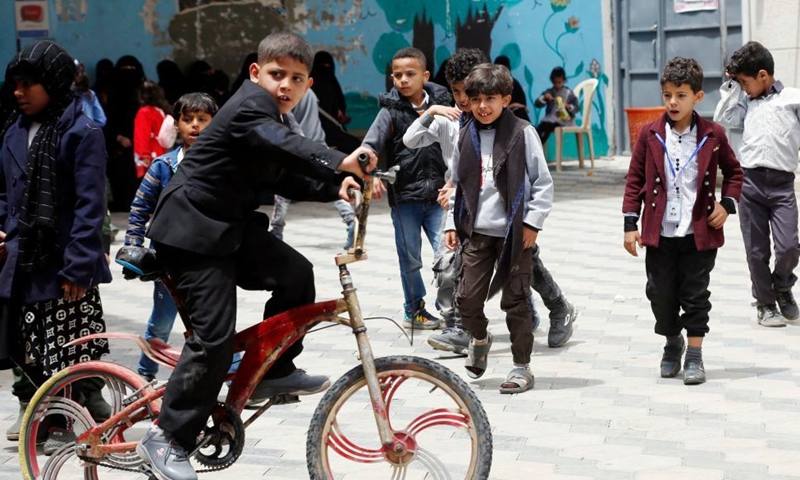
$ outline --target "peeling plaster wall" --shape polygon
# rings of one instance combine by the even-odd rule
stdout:
[[[549,85],[549,72],[555,65],[563,66],[568,74],[568,85],[574,86],[582,80],[593,77],[601,80],[593,116],[597,154],[604,154],[608,149],[608,124],[614,116],[607,114],[608,56],[604,55],[603,16],[609,13],[601,7],[604,0],[49,0],[51,35],[86,65],[91,76],[97,60],[106,57],[115,60],[124,54],[131,54],[140,59],[148,76],[155,79],[155,66],[161,59],[172,58],[185,68],[195,59],[202,59],[233,77],[237,75],[246,54],[255,50],[259,41],[268,33],[287,28],[304,36],[317,50],[329,50],[336,59],[338,77],[346,92],[353,129],[367,128],[377,110],[376,96],[386,88],[385,65],[398,48],[413,45],[425,50],[436,67],[459,46],[474,45],[488,49],[492,58],[502,53],[512,59],[512,72],[526,91],[534,123],[542,114],[532,107],[533,98]],[[16,52],[12,0],[0,0],[0,59],[6,61]]]

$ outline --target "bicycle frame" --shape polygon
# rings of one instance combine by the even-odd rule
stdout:
[[[396,442],[388,419],[387,408],[378,379],[374,357],[367,335],[356,291],[346,264],[368,259],[363,245],[372,190],[372,181],[365,181],[363,200],[357,213],[357,227],[354,245],[346,252],[335,256],[344,297],[295,308],[264,320],[238,333],[234,340],[234,351],[245,352],[237,372],[226,377],[231,383],[225,402],[240,414],[258,383],[273,364],[288,348],[320,322],[329,322],[349,326],[354,332],[382,446],[391,449]],[[160,413],[160,399],[166,388],[165,384],[151,390],[145,385],[137,391],[141,396],[108,420],[84,433],[77,441],[83,445],[83,456],[99,458],[108,453],[129,451],[135,448],[136,442],[117,443],[112,445],[102,445],[101,435],[116,425],[128,422],[136,411],[148,406],[155,417]],[[149,343],[140,336],[132,334],[101,333],[84,336],[65,345],[78,345],[100,337],[133,340],[146,355],[161,365],[171,369],[176,365],[180,352],[163,346],[157,342]],[[168,277],[161,279],[175,300],[188,337],[192,332],[188,310]],[[273,404],[269,402],[244,422],[246,427]],[[347,311],[348,317],[342,316]]]

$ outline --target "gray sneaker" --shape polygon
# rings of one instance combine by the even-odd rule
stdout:
[[[197,475],[189,460],[187,451],[176,442],[167,439],[165,432],[159,426],[153,425],[145,435],[136,447],[136,452],[150,467],[152,475],[158,480],[197,480]]]
[[[19,413],[17,418],[15,422],[12,426],[8,428],[6,432],[7,440],[12,441],[18,441],[19,439],[21,423],[22,418],[28,405],[28,402],[19,402]]]
[[[551,311],[550,320],[551,325],[548,334],[548,346],[551,348],[557,348],[563,346],[572,336],[574,329],[574,322],[576,321],[578,313],[574,306],[565,300],[564,307],[561,311],[555,312]]]
[[[437,350],[452,352],[462,355],[468,354],[468,349],[471,336],[467,331],[459,327],[450,327],[445,329],[440,333],[436,333],[429,336],[427,340],[430,346]]]
[[[781,292],[776,292],[777,302],[779,309],[781,313],[787,321],[794,321],[800,318],[800,311],[791,291],[779,291]]]
[[[775,304],[768,305],[757,305],[757,318],[759,325],[767,327],[786,327],[786,322],[784,316],[779,312]]]
[[[327,389],[330,385],[330,381],[327,376],[319,375],[310,375],[301,369],[297,369],[285,377],[265,379],[261,380],[251,395],[247,405],[254,405],[265,401],[277,395],[309,395],[321,392]]]

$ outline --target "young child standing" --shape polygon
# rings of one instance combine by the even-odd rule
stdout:
[[[81,101],[71,89],[75,73],[74,60],[61,46],[49,41],[41,41],[23,48],[8,64],[4,81],[13,86],[16,109],[1,133],[0,167],[0,299],[3,307],[0,325],[0,364],[7,368],[9,358],[22,368],[26,374],[15,379],[14,391],[23,406],[42,382],[65,367],[90,359],[98,359],[108,352],[107,342],[95,340],[78,349],[60,348],[67,342],[91,333],[102,333],[105,329],[98,284],[111,282],[111,277],[102,244],[102,226],[106,211],[104,185],[106,153],[102,130],[82,113]],[[111,409],[100,393],[103,383],[88,379],[80,382],[79,388],[85,396],[85,405],[96,420],[108,419]],[[51,429],[43,450],[48,454],[76,437],[67,424]],[[18,422],[8,433],[9,438],[20,435]]]
[[[450,170],[454,156],[458,155],[457,148],[460,129],[471,120],[470,102],[465,90],[464,81],[472,68],[482,63],[488,63],[488,59],[479,49],[460,49],[448,59],[445,74],[458,108],[433,106],[411,125],[402,140],[410,148],[417,148],[438,142]],[[470,336],[461,326],[461,320],[453,302],[461,253],[457,250],[448,250],[445,242],[441,242],[437,264],[434,268],[438,283],[437,305],[445,321],[446,328],[440,333],[430,335],[427,341],[435,349],[463,354],[467,353]],[[571,338],[578,312],[568,301],[540,258],[538,244],[533,249],[533,265],[532,288],[538,292],[550,313],[551,326],[548,335],[548,344],[552,349],[562,346]],[[452,186],[450,178],[441,192],[443,207],[447,208]],[[538,328],[538,315],[534,308],[534,331]]]
[[[574,94],[570,88],[565,85],[566,77],[566,71],[561,67],[556,67],[551,71],[550,78],[552,83],[552,87],[546,90],[535,100],[534,104],[536,108],[541,108],[546,107],[545,116],[536,127],[538,134],[543,145],[555,129],[560,126],[574,125],[574,119],[579,109],[578,99]]]
[[[465,90],[470,100],[474,120],[461,130],[458,146],[459,154],[453,165],[453,183],[456,189],[452,196],[446,229],[446,240],[449,248],[456,248],[462,242],[462,274],[456,295],[456,301],[464,326],[472,335],[465,366],[470,377],[479,378],[485,372],[492,338],[484,311],[485,301],[502,289],[501,307],[506,313],[506,323],[509,330],[514,366],[499,391],[506,394],[523,392],[533,387],[534,377],[529,367],[533,344],[530,286],[533,265],[531,251],[552,205],[553,186],[538,136],[531,124],[517,118],[507,107],[510,103],[513,84],[509,69],[499,65],[483,64],[474,68],[465,79]]]
[[[147,234],[152,239],[160,260],[188,305],[193,331],[168,382],[157,422],[146,432],[136,450],[159,478],[194,480],[198,478],[187,458],[213,408],[233,354],[236,317],[236,287],[273,292],[263,311],[265,318],[315,301],[313,266],[304,256],[268,232],[268,217],[255,211],[258,191],[265,186],[298,200],[311,199],[329,201],[346,196],[347,187],[358,188],[358,183],[350,176],[340,179],[337,170],[363,175],[357,155],[368,152],[372,169],[378,157],[362,148],[347,156],[290,131],[284,118],[298,103],[312,83],[309,74],[313,58],[311,46],[296,34],[283,32],[269,35],[259,43],[257,62],[250,65],[250,77],[224,105],[186,155],[159,200]],[[250,397],[269,398],[279,393],[308,394],[324,390],[330,383],[326,376],[312,376],[295,367],[293,360],[302,350],[302,339],[287,348],[257,386]],[[304,175],[313,175],[321,181],[313,181]]]
[[[189,93],[180,97],[175,104],[172,113],[178,133],[183,140],[183,145],[154,160],[144,176],[131,206],[128,229],[125,238],[125,245],[145,246],[145,230],[162,192],[171,179],[185,155],[195,142],[202,131],[207,127],[218,110],[217,104],[209,95],[202,93]],[[177,313],[177,309],[171,296],[163,283],[157,280],[154,284],[153,301],[153,308],[144,333],[144,339],[158,338],[166,342],[171,332]],[[148,380],[153,380],[158,371],[158,364],[142,353],[137,368],[138,373]]]
[[[429,108],[435,105],[450,105],[452,98],[444,87],[428,82],[429,72],[425,69],[426,61],[425,55],[418,49],[410,47],[399,50],[394,56],[391,67],[394,86],[390,92],[379,96],[381,110],[364,138],[363,145],[375,152],[381,152],[386,146],[388,155],[388,166],[401,165],[395,184],[389,191],[389,201],[395,233],[395,240],[401,275],[401,282],[404,294],[404,324],[407,328],[434,329],[439,328],[440,320],[425,309],[424,299],[426,291],[421,272],[422,267],[421,250],[422,243],[421,232],[424,231],[434,252],[437,252],[443,209],[437,202],[438,192],[445,182],[444,177],[447,170],[440,145],[432,144],[426,147],[412,150],[403,143],[403,135],[412,123]],[[374,186],[379,194],[384,186],[377,180]]]
[[[702,355],[702,342],[709,329],[710,294],[708,287],[717,252],[724,242],[722,227],[729,215],[734,213],[742,189],[742,171],[722,128],[704,119],[694,111],[694,106],[703,99],[703,71],[694,59],[675,57],[666,64],[661,76],[662,96],[667,112],[658,120],[642,128],[634,149],[628,173],[622,209],[624,216],[624,247],[632,256],[638,256],[637,247],[646,247],[647,296],[656,320],[655,332],[667,338],[659,370],[663,378],[673,378],[681,371],[681,361],[684,351],[684,385],[703,384],[706,380]],[[718,168],[723,173],[722,199],[716,202],[715,193]],[[641,235],[637,223],[641,214],[642,220]],[[686,329],[687,343],[681,334]]]
[[[726,68],[731,79],[725,82],[720,89],[721,99],[716,108],[714,120],[726,126],[744,128],[740,153],[744,176],[740,207],[740,223],[752,285],[752,295],[756,298],[758,324],[767,327],[781,327],[800,318],[800,312],[791,291],[797,279],[794,272],[800,257],[800,248],[798,240],[798,210],[794,184],[800,146],[800,89],[786,87],[774,77],[774,60],[768,49],[756,42],[749,42],[733,54]],[[775,253],[774,267],[770,269],[771,235]]]
[[[142,178],[154,159],[164,154],[166,150],[158,141],[158,135],[166,115],[167,105],[162,88],[153,81],[145,80],[140,89],[139,94],[140,107],[136,114],[134,121],[134,130],[133,147],[137,178]]]

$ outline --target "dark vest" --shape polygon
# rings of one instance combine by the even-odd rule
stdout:
[[[400,96],[395,88],[388,93],[379,96],[380,106],[387,109],[391,116],[392,125],[391,136],[385,146],[388,157],[388,167],[400,165],[396,183],[388,190],[390,206],[400,203],[435,203],[438,195],[438,191],[444,184],[444,178],[447,167],[444,162],[440,146],[436,143],[422,148],[412,149],[405,146],[402,137],[410,126],[419,116],[408,100]],[[428,83],[423,86],[429,97],[429,105],[451,105],[452,98],[446,89],[438,85]]]
[[[525,198],[526,148],[524,130],[530,124],[518,118],[506,108],[497,122],[493,151],[494,164],[493,173],[496,186],[506,206],[506,232],[502,251],[498,263],[495,275],[490,285],[488,298],[492,297],[503,287],[512,271],[518,264],[523,251],[523,218],[527,199]],[[457,173],[458,179],[454,209],[454,218],[457,231],[462,242],[472,236],[480,191],[481,171],[480,139],[478,133],[477,121],[473,121],[460,131],[459,146],[460,156]]]

